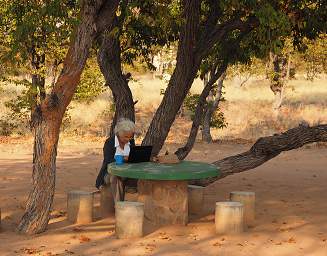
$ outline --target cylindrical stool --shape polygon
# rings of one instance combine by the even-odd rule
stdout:
[[[113,215],[115,211],[114,204],[114,199],[112,193],[112,192],[109,186],[102,186],[100,190],[100,214],[102,218],[104,218]]]
[[[67,201],[67,217],[69,221],[73,223],[84,224],[89,223],[93,221],[93,193],[91,192],[81,191],[77,190],[75,191],[70,191],[68,192]]]
[[[190,185],[188,185],[188,208],[189,214],[200,214],[202,213],[203,203],[204,187],[200,186]]]
[[[233,201],[242,203],[244,207],[244,224],[247,226],[252,226],[254,225],[255,215],[255,192],[239,191],[234,191],[230,193],[230,200]]]
[[[216,202],[215,217],[215,223],[216,233],[219,234],[235,234],[243,232],[243,207],[242,203],[236,202]]]
[[[143,231],[144,209],[144,204],[140,202],[118,201],[115,205],[115,214],[116,222],[115,226],[116,234],[118,238],[128,238],[143,237]]]

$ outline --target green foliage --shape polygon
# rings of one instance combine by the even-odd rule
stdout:
[[[152,57],[156,50],[155,46],[161,46],[168,45],[172,42],[177,40],[179,31],[178,31],[180,19],[176,19],[179,14],[178,3],[177,1],[165,1],[167,0],[155,1],[148,0],[146,1],[135,1],[125,2],[120,5],[120,9],[118,19],[119,26],[110,33],[120,38],[121,46],[121,60],[124,65],[133,66],[136,61],[139,70],[145,67],[150,70],[154,69],[152,62]]]
[[[25,87],[19,95],[15,97],[8,101],[4,102],[5,107],[9,109],[9,113],[2,117],[0,121],[0,133],[4,136],[8,136],[14,134],[14,133],[19,134],[26,134],[29,130],[29,125],[31,110],[33,103],[31,96],[33,93],[29,81],[25,80],[11,79],[9,81],[17,86],[22,85]]]
[[[7,115],[6,115],[0,119],[0,136],[8,136],[12,135],[15,131],[17,129],[18,125],[12,118],[11,116]]]
[[[214,112],[212,117],[210,121],[210,127],[215,127],[213,128],[221,129],[226,128],[228,124],[223,113],[220,109],[219,106]]]
[[[305,46],[306,44],[306,49],[301,55],[304,61],[304,66],[307,78],[309,80],[313,81],[318,75],[319,74],[323,73],[327,73],[327,35],[323,33],[320,37],[315,40],[307,40],[309,39],[304,40]]]
[[[235,65],[231,65],[228,69],[228,75],[231,77],[237,77],[240,82],[240,86],[242,86],[251,78],[258,76],[264,75],[266,70],[265,69],[265,63],[261,59],[255,58],[251,58],[249,62],[243,63],[236,63]]]
[[[24,65],[30,61],[33,53],[40,56],[44,54],[47,56],[46,61],[52,62],[55,59],[62,60],[68,45],[72,29],[77,22],[75,6],[72,8],[68,1],[62,1],[58,0],[50,1],[27,1],[11,0],[13,1],[1,0],[1,14],[0,29],[3,34],[3,44],[6,48],[5,54],[0,57],[4,60],[14,62],[19,65]]]
[[[105,85],[105,80],[97,64],[96,58],[90,58],[87,62],[84,70],[82,74],[80,82],[74,95],[73,99],[79,101],[90,102],[103,92],[104,92],[106,88]]]
[[[12,116],[19,119],[24,120],[28,120],[30,115],[32,106],[34,102],[33,98],[32,100],[32,95],[35,94],[36,89],[32,87],[30,82],[28,80],[24,79],[21,80],[17,79],[7,79],[7,81],[12,83],[16,85],[17,86],[22,85],[25,87],[19,95],[13,99],[9,101],[5,102],[5,106],[10,109]]]
[[[210,127],[218,128],[219,129],[226,128],[228,124],[222,111],[218,108],[214,111],[214,112],[210,121]],[[197,105],[199,101],[200,95],[198,94],[193,94],[189,93],[185,99],[184,102],[184,106],[191,114],[191,120],[193,120],[195,116],[195,112]],[[209,102],[209,107],[211,103],[212,105],[212,102]],[[203,124],[203,119],[202,122]]]
[[[191,119],[193,120],[196,108],[199,98],[200,95],[198,94],[193,94],[189,93],[185,99],[183,105],[184,103],[185,108],[191,112]]]

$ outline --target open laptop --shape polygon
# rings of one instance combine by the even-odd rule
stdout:
[[[152,150],[152,146],[135,146],[130,148],[129,158],[128,159],[128,163],[134,163],[145,162],[149,162],[150,160]]]

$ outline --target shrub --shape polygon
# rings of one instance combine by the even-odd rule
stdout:
[[[223,113],[218,107],[214,112],[211,118],[210,123],[210,127],[221,129],[227,127],[227,123]],[[186,98],[185,97],[184,103],[184,107],[190,112],[191,120],[193,120],[194,119],[196,107],[198,103],[200,95],[198,94],[190,94],[190,92]],[[201,122],[203,125],[203,120]],[[210,104],[212,103],[207,103]]]

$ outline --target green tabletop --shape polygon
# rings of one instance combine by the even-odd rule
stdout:
[[[151,162],[147,162],[139,163],[117,165],[114,163],[108,164],[108,172],[113,175],[124,177],[137,179],[156,180],[183,180],[200,179],[218,176],[220,173],[216,165],[200,162],[186,161],[182,161],[177,164],[163,164]]]

